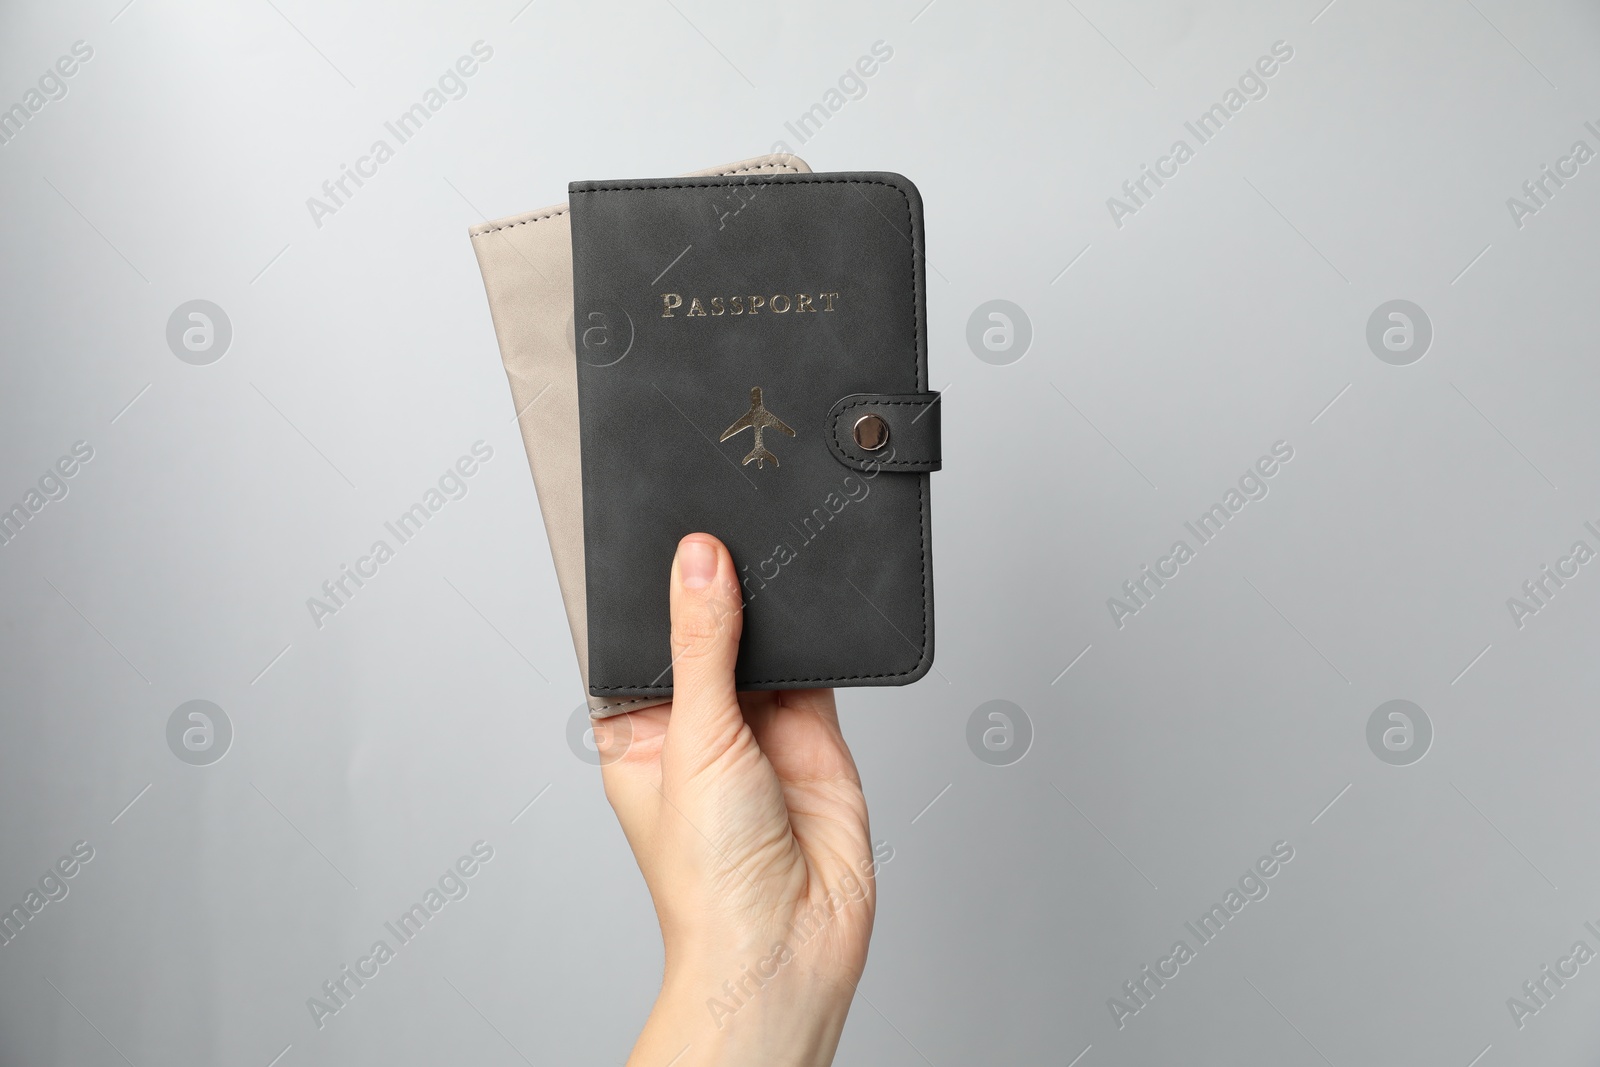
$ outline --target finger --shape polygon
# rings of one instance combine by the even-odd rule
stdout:
[[[714,536],[689,534],[679,542],[670,577],[671,637],[674,691],[667,743],[672,750],[707,758],[724,748],[744,726],[733,677],[742,627],[742,605],[733,562],[725,547]]]
[[[781,692],[782,703],[788,706],[798,708],[813,714],[830,725],[833,730],[839,731],[840,727],[834,690],[824,688],[787,690]]]
[[[840,729],[831,690],[795,690],[771,694],[775,699],[755,715],[747,712],[746,718],[757,742],[781,782],[836,781],[859,784],[859,773]]]
[[[636,853],[642,843],[651,840],[659,807],[661,774],[660,756],[667,723],[668,706],[659,705],[642,711],[621,714],[595,722],[593,726],[596,751],[599,756],[605,793]]]

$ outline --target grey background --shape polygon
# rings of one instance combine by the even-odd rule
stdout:
[[[1600,859],[1594,848],[1598,567],[1589,565],[1519,630],[1505,602],[1600,520],[1593,325],[1600,163],[1591,163],[1520,229],[1505,202],[1600,120],[1600,12],[1576,1],[977,4],[956,0],[769,6],[706,1],[421,3],[8,3],[0,16],[0,106],[10,107],[79,39],[95,54],[0,153],[0,501],[9,508],[79,439],[96,455],[0,555],[5,734],[0,751],[0,899],[10,907],[79,839],[96,855],[0,955],[0,1063],[14,1065],[621,1062],[655,990],[660,949],[647,896],[596,777],[565,740],[578,677],[466,226],[557,201],[569,179],[671,174],[789,145],[817,169],[895,169],[917,181],[927,205],[932,384],[945,390],[946,466],[934,488],[939,634],[936,673],[909,689],[844,691],[841,706],[888,863],[871,959],[838,1059],[843,1064],[1579,1064],[1600,1052],[1600,964],[1590,964],[1519,1030],[1505,1003],[1600,921]],[[496,849],[470,886],[320,1031],[305,1003],[480,838]],[[1105,604],[1280,439],[1296,451],[1269,487],[1120,630]],[[480,438],[495,458],[321,630],[304,604]],[[1280,839],[1296,858],[1122,1030],[1106,1005]],[[337,214],[314,227],[305,203],[480,38],[494,56]],[[1147,205],[1117,228],[1105,204],[1280,39],[1295,56]],[[1368,315],[1393,298],[1425,308],[1435,339],[1421,362],[1393,367],[1367,349]],[[1426,759],[1395,767],[1367,748],[1367,717],[1389,699],[1414,700],[1435,730]],[[992,298],[1025,308],[1035,336],[1022,360],[992,366],[967,348],[968,316]],[[988,700],[1014,701],[1033,723],[1026,758],[995,767],[968,751],[967,718]],[[194,298],[226,309],[232,347],[208,367],[181,362],[166,345],[168,315]],[[229,715],[232,749],[209,767],[182,762],[166,745],[173,710],[203,698]],[[806,144],[785,130],[879,39],[895,54]]]

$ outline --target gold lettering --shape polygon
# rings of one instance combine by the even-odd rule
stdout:
[[[835,302],[841,293],[834,292],[788,294],[715,296],[704,297],[668,292],[660,294],[662,318],[674,318],[676,310],[682,309],[684,317],[712,317],[754,315],[763,307],[776,314],[836,311]]]

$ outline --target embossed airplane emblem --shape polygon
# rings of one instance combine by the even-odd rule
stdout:
[[[768,429],[775,429],[791,437],[796,436],[795,431],[769,411],[763,404],[762,390],[759,386],[750,389],[751,406],[748,412],[725,430],[718,441],[724,441],[748,428],[754,428],[754,448],[742,459],[742,466],[755,461],[760,469],[766,462],[770,461],[775,467],[779,465],[779,459],[764,447],[763,432]]]

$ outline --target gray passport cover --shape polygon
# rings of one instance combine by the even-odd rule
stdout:
[[[741,575],[746,611],[736,682],[745,689],[906,684],[928,672],[934,654],[929,473],[940,464],[938,394],[928,392],[922,201],[907,178],[884,172],[572,183],[570,187],[590,684],[596,697],[671,693],[667,575],[677,542],[687,532],[708,531],[728,544]],[[877,431],[857,438],[865,416]]]

